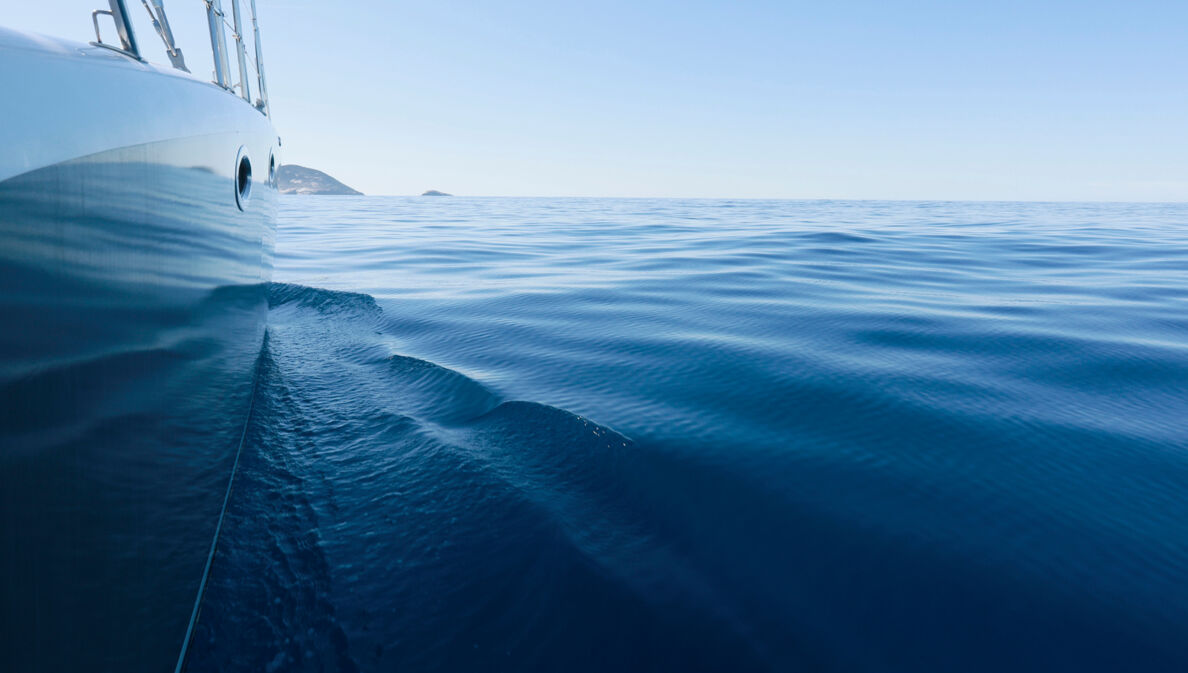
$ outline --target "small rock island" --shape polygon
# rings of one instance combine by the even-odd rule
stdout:
[[[447,193],[436,190],[431,189],[424,192],[421,196],[452,196],[452,194]]]
[[[349,187],[322,171],[294,164],[282,164],[278,172],[279,193],[284,194],[341,195],[362,195],[362,193]]]

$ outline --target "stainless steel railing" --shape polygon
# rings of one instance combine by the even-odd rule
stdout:
[[[91,14],[96,36],[96,44],[120,51],[139,59],[139,50],[128,14],[123,0],[109,0],[110,10],[94,10]],[[120,42],[121,47],[117,48],[102,41],[98,20],[98,15],[107,15],[112,17]]]
[[[254,48],[250,55],[245,44],[245,26],[240,0],[230,0],[232,21],[228,22],[222,0],[201,0],[205,6],[213,59],[213,83],[239,96],[266,115],[270,115],[258,20],[255,0],[249,0],[251,38]],[[93,10],[92,17],[96,38],[92,44],[111,49],[142,61],[143,59],[124,0],[108,0],[109,9]],[[181,49],[176,43],[164,7],[164,0],[141,0],[155,30],[163,41],[167,55],[173,67],[188,72]],[[120,46],[103,42],[100,31],[99,20],[100,15],[110,16],[115,26]],[[233,81],[227,36],[230,29],[236,59],[238,82]],[[253,86],[248,67],[255,73],[255,100],[253,100]]]

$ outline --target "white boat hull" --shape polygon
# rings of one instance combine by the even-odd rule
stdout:
[[[234,458],[248,420],[255,365],[263,340],[278,194],[268,166],[278,161],[279,141],[267,116],[223,89],[174,70],[157,68],[107,49],[0,31],[0,194],[0,418],[0,634],[0,671],[172,670],[185,636]],[[238,172],[242,155],[252,164],[249,194]]]

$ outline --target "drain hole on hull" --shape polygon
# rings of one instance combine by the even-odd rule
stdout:
[[[238,156],[236,170],[236,201],[238,206],[241,210],[245,209],[247,203],[251,196],[252,184],[252,172],[251,163],[244,148],[241,148]]]

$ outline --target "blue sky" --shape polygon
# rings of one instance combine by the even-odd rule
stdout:
[[[431,2],[258,0],[275,124],[285,140],[284,160],[320,168],[370,194],[409,194],[433,188],[460,194],[814,198],[1188,201],[1188,2],[761,2]],[[2,21],[9,26],[90,40],[90,10],[102,0],[15,4]],[[166,0],[175,25],[203,17],[200,0]],[[178,36],[193,64],[209,50],[201,32]],[[158,50],[155,35],[141,34],[141,44]]]

